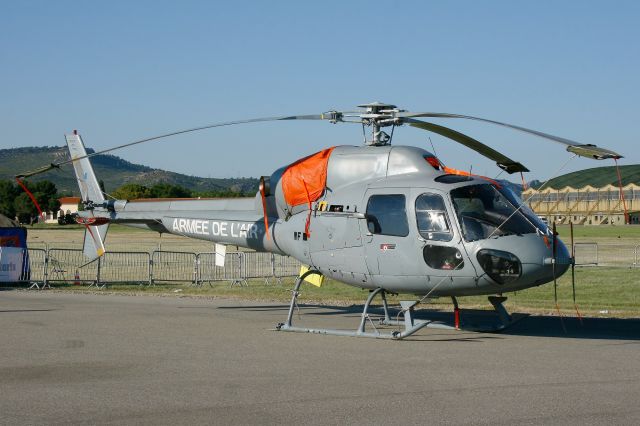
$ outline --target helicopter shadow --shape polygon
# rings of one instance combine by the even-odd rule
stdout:
[[[640,345],[640,318],[613,318],[583,317],[581,322],[579,318],[573,317],[543,316],[528,316],[528,317],[503,331],[502,334],[513,335],[563,338],[609,340],[628,340]]]
[[[519,336],[606,340],[626,340],[630,344],[640,344],[640,318],[615,318],[583,317],[581,322],[578,318],[541,315],[531,315],[514,313],[513,317],[516,322],[502,331],[470,333],[478,337],[472,337],[467,334],[462,339],[455,338],[450,340],[462,340],[469,341],[479,339],[506,337],[510,335]],[[359,319],[364,306],[355,304],[346,306],[311,304],[298,304],[302,315],[313,317],[323,317],[344,316],[346,320]],[[470,332],[465,329],[465,325],[475,328],[490,328],[496,325],[497,318],[494,312],[485,310],[461,309],[462,332]],[[453,324],[453,316],[452,312],[421,309],[415,312],[416,319],[429,320],[446,324]],[[275,305],[225,306],[217,309],[237,309],[255,312],[281,312],[284,318],[289,308],[288,304]],[[382,307],[372,306],[369,311],[371,318],[375,321],[376,317],[383,317],[384,313]],[[403,319],[397,315],[399,310],[390,308],[389,312],[392,319]],[[412,337],[411,340],[423,340]],[[431,333],[439,332],[432,329]]]

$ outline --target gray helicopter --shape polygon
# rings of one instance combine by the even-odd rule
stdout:
[[[215,124],[146,139],[87,155],[81,136],[75,132],[66,137],[76,175],[85,207],[77,221],[88,226],[85,237],[85,253],[91,260],[104,253],[103,242],[110,222],[205,240],[291,256],[310,267],[296,281],[286,322],[276,325],[278,330],[368,337],[402,339],[425,327],[449,327],[443,323],[415,318],[414,307],[419,301],[402,301],[399,314],[391,318],[385,294],[413,294],[422,300],[449,296],[454,304],[455,328],[460,328],[457,296],[488,295],[500,321],[495,330],[509,326],[513,322],[503,305],[503,294],[552,282],[574,264],[571,254],[550,228],[538,218],[508,186],[497,181],[448,168],[432,153],[416,147],[391,145],[396,127],[407,125],[439,134],[462,144],[493,160],[507,173],[526,172],[526,167],[472,138],[457,131],[416,118],[442,118],[475,120],[502,126],[564,144],[572,154],[597,159],[622,158],[615,152],[513,125],[476,117],[441,113],[414,113],[401,110],[391,104],[373,103],[359,106],[357,111],[263,118]],[[98,185],[89,158],[108,151],[172,135],[216,127],[255,122],[287,120],[325,120],[334,123],[358,123],[372,131],[363,146],[336,146],[311,155],[261,178],[259,191],[252,199],[107,200]],[[292,325],[292,317],[302,282],[315,273],[350,285],[370,290],[358,328],[353,331],[303,328]],[[371,303],[376,296],[381,296],[384,314],[380,324],[398,326],[392,331],[366,330]],[[48,166],[36,172],[59,166],[65,162]],[[390,134],[382,130],[391,127]]]

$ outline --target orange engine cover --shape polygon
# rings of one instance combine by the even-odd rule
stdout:
[[[328,161],[332,151],[336,147],[331,147],[310,156],[304,158],[288,166],[282,176],[282,185],[285,201],[290,206],[294,206],[315,201],[321,196],[325,189],[326,183]]]

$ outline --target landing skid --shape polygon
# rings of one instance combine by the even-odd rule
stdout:
[[[320,271],[310,270],[297,278],[292,294],[286,322],[277,324],[275,330],[282,331],[356,337],[399,340],[410,336],[425,327],[452,330],[462,330],[482,332],[499,332],[512,325],[516,322],[508,313],[504,307],[503,302],[508,298],[490,295],[489,300],[493,306],[498,316],[499,322],[495,327],[461,326],[458,305],[456,298],[452,297],[454,308],[454,325],[443,322],[425,319],[416,319],[414,309],[419,301],[400,301],[401,309],[397,317],[403,316],[402,320],[390,318],[385,290],[380,288],[371,291],[365,303],[358,328],[354,330],[324,329],[293,326],[293,315],[297,306],[297,298],[300,294],[299,290],[302,283],[307,276],[314,274],[321,275]],[[397,329],[392,331],[378,330],[369,314],[370,305],[377,295],[381,296],[384,313],[384,318],[380,318],[378,324],[382,326],[397,326]],[[367,331],[367,324],[371,327],[372,331]]]

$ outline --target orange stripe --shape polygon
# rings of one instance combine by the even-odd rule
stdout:
[[[450,174],[466,176],[473,177],[477,177],[488,181],[494,185],[499,188],[501,188],[501,185],[496,181],[487,177],[479,175],[472,174],[472,173],[460,170],[455,169],[442,165],[443,171],[446,173]]]

